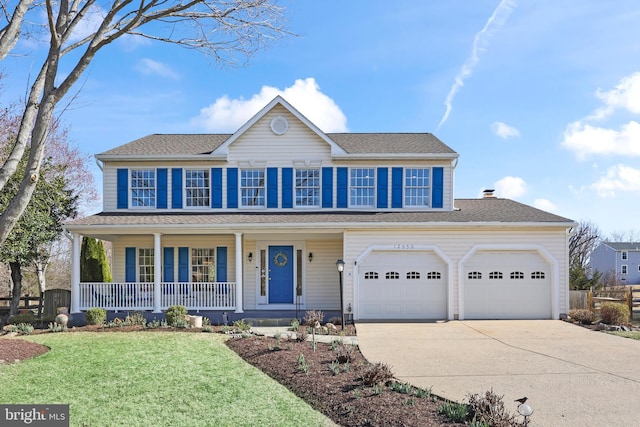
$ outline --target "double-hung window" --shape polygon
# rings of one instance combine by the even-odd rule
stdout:
[[[297,207],[318,207],[320,204],[320,169],[296,169],[295,186],[295,202]]]
[[[430,168],[405,168],[404,202],[404,206],[413,207],[430,207]]]
[[[156,190],[155,169],[130,169],[130,176],[131,198],[131,207],[155,207],[156,201]]]
[[[191,248],[191,262],[192,282],[200,283],[205,282],[215,282],[215,248]]]
[[[350,171],[350,206],[355,207],[375,207],[375,177],[373,168],[352,168]]]
[[[186,205],[188,207],[205,207],[210,205],[210,188],[209,169],[187,169],[185,172],[185,183]]]
[[[265,169],[242,169],[240,183],[241,191],[241,198],[242,206],[265,206]]]
[[[154,248],[138,248],[138,270],[139,276],[138,280],[142,283],[154,283]]]

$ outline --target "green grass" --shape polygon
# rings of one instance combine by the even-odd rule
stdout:
[[[67,333],[39,335],[25,338],[49,346],[51,351],[34,359],[0,367],[1,403],[70,404],[71,426],[170,426],[174,427],[219,426],[312,426],[331,425],[330,421],[278,383],[244,361],[224,345],[222,336],[213,334],[157,332],[131,333]]]
[[[640,332],[636,331],[622,331],[618,332],[607,332],[613,335],[620,336],[626,338],[634,339],[636,340],[640,340]]]

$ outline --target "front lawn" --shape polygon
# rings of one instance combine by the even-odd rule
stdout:
[[[1,403],[53,404],[70,404],[71,426],[256,426],[313,426],[332,425],[331,421],[317,412],[282,386],[255,368],[247,364],[225,345],[222,335],[166,332],[122,333],[77,333],[45,334],[27,337],[31,341],[40,343],[52,348],[47,354],[15,364],[0,366]]]
[[[608,333],[626,338],[634,339],[636,340],[640,340],[640,332],[638,331],[621,331],[619,332],[608,332]]]

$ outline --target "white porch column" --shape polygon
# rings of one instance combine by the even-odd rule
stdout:
[[[235,256],[236,266],[235,270],[236,278],[236,308],[235,313],[243,313],[243,279],[243,262],[242,237],[242,233],[238,232],[234,234],[236,238],[235,241],[236,252]]]
[[[82,235],[76,233],[72,233],[73,238],[72,245],[72,254],[71,287],[71,302],[70,313],[79,313],[80,299],[80,259]]]
[[[162,264],[162,258],[161,237],[161,233],[154,233],[154,308],[153,313],[161,313],[161,288],[162,270],[161,272]]]

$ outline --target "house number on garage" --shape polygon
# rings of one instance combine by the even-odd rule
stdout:
[[[414,249],[414,245],[412,244],[395,244],[394,247],[394,249]]]

